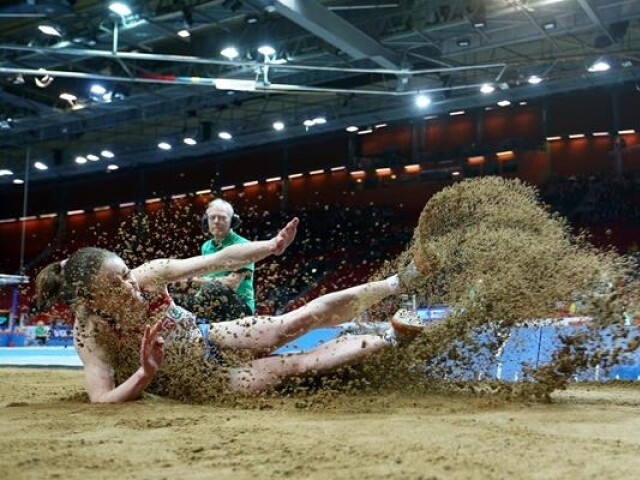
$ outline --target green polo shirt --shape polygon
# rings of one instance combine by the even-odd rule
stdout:
[[[251,272],[249,278],[245,277],[240,283],[236,292],[245,302],[254,314],[255,312],[255,302],[254,295],[253,276],[255,269],[255,263],[250,263],[237,270],[247,270]],[[206,255],[215,253],[231,245],[250,242],[247,239],[237,234],[231,229],[229,233],[218,246],[212,239],[205,242],[201,247],[201,251],[202,255]],[[214,273],[203,275],[206,278],[210,278],[214,279],[218,277],[222,277],[228,275],[231,271],[220,271]]]

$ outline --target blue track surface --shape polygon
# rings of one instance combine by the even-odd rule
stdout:
[[[527,367],[534,368],[549,362],[554,351],[560,346],[560,335],[574,335],[582,326],[535,325],[513,328],[503,345],[500,354],[477,352],[473,365],[464,365],[457,369],[453,376],[462,379],[479,378],[498,378],[508,381],[521,380]],[[81,367],[82,365],[73,346],[51,346],[30,346],[0,347],[0,366],[26,366]],[[601,368],[592,368],[579,373],[578,380],[640,380],[640,352],[625,355],[623,363],[607,369]],[[309,350],[340,335],[344,331],[342,326],[318,329],[312,331],[279,349],[274,353],[283,354]],[[604,348],[624,347],[627,341],[612,333],[603,331]],[[638,327],[629,328],[629,338],[640,334]]]

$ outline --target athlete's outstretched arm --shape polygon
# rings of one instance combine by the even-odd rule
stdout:
[[[274,237],[269,240],[251,242],[229,246],[214,254],[183,259],[158,259],[144,264],[132,271],[132,275],[142,288],[157,288],[171,283],[207,273],[226,270],[231,271],[236,270],[249,263],[259,261],[271,255],[281,255],[293,241],[296,235],[299,218],[294,218]]]

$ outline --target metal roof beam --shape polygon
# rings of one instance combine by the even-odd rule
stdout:
[[[354,58],[358,60],[367,58],[384,68],[391,69],[399,69],[401,62],[399,57],[372,38],[342,18],[314,0],[276,0],[273,5],[278,13]]]
[[[599,17],[593,9],[590,4],[588,0],[577,0],[578,3],[592,22],[602,30],[611,42],[612,44],[616,42]]]

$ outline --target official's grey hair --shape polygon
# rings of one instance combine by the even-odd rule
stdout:
[[[218,206],[224,208],[228,213],[228,215],[230,219],[232,218],[234,214],[234,210],[232,205],[224,199],[216,198],[209,203],[205,211],[208,212],[209,208],[212,206]]]

